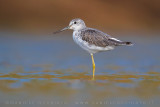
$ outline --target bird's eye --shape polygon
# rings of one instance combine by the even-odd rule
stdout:
[[[77,22],[74,22],[75,25]]]

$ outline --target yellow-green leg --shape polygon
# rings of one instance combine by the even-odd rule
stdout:
[[[95,64],[93,56],[93,54],[91,54],[92,61],[93,71],[93,78],[92,78],[94,81],[95,77],[94,79],[95,73]]]

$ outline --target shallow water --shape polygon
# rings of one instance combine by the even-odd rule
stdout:
[[[44,36],[36,37],[38,36],[18,37],[12,34],[1,34],[0,41],[0,104],[4,107],[16,107],[20,106],[29,107],[27,106],[36,107],[44,107],[58,106],[73,107],[77,106],[96,107],[104,107],[108,106],[113,107],[159,107],[160,89],[160,56],[159,58],[160,50],[159,48],[160,44],[160,37],[134,36],[135,35],[118,37],[124,40],[132,41],[135,45],[131,47],[117,47],[115,50],[106,52],[99,53],[94,56],[96,65],[95,81],[92,80],[92,68],[90,55],[86,52],[78,47],[73,41],[71,36],[63,36],[59,35],[55,37]]]

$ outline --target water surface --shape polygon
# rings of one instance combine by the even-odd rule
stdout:
[[[36,107],[49,107],[58,106],[73,107],[77,106],[96,107],[107,107],[105,106],[114,107],[159,107],[160,89],[160,56],[159,58],[160,50],[159,48],[160,44],[160,37],[134,36],[136,35],[118,37],[124,40],[132,41],[135,45],[131,47],[118,47],[113,51],[99,53],[94,56],[96,65],[95,81],[92,80],[92,71],[91,58],[89,54],[77,46],[73,41],[71,36],[61,35],[54,37],[44,35],[39,37],[30,35],[23,37],[18,36],[15,34],[1,34],[0,41],[0,104],[4,107],[16,107],[20,106],[29,107],[27,106]]]

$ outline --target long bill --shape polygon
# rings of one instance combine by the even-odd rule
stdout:
[[[63,31],[68,30],[70,26],[68,26],[64,28],[55,32],[52,33],[54,34],[59,33]]]

